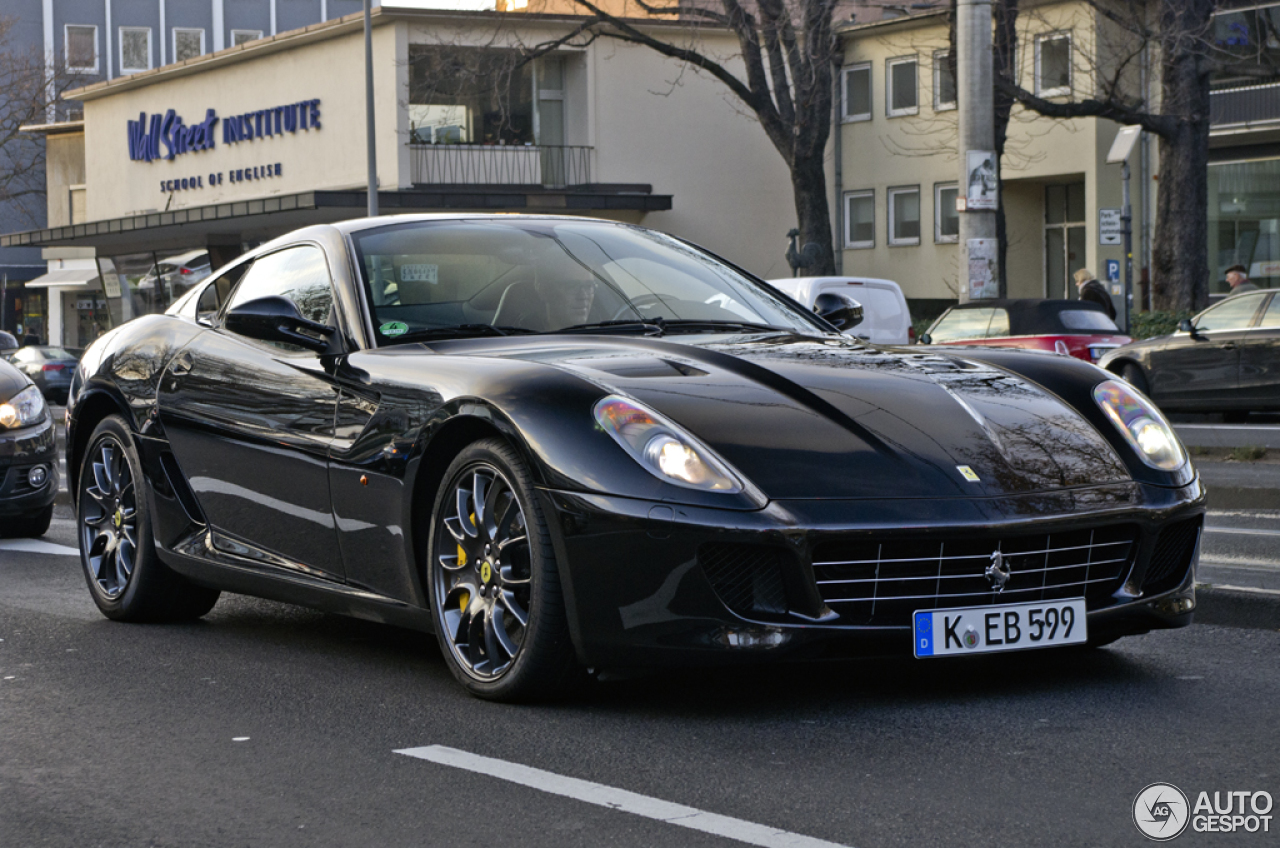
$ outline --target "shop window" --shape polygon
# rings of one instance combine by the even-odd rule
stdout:
[[[958,183],[939,183],[934,186],[935,228],[935,243],[954,243],[958,241],[959,229],[959,214],[956,207],[958,194]]]
[[[1045,241],[1046,297],[1068,299],[1078,295],[1073,280],[1074,272],[1085,267],[1086,253],[1086,206],[1085,183],[1045,186]]]
[[[864,249],[874,247],[874,190],[868,190],[849,192],[845,194],[845,249]]]
[[[64,30],[65,44],[65,59],[68,70],[94,73],[98,72],[98,54],[97,27],[88,25],[66,25]]]
[[[232,46],[237,46],[252,41],[263,38],[263,30],[255,30],[233,29],[231,32],[231,40]]]
[[[872,111],[871,94],[871,63],[862,63],[844,69],[842,75],[843,84],[842,97],[842,116],[844,121],[849,122],[870,120]]]
[[[151,44],[151,30],[147,27],[119,27],[120,67],[121,73],[131,73],[148,70],[152,67]]]
[[[951,110],[957,108],[957,94],[956,81],[951,69],[948,51],[936,51],[933,55],[933,75],[934,107],[935,111]]]
[[[1036,39],[1036,94],[1043,97],[1067,96],[1071,94],[1071,38],[1069,33],[1055,33],[1049,35],[1041,36]]]
[[[912,56],[887,60],[887,114],[892,117],[918,114],[918,104],[917,57]]]
[[[889,245],[918,245],[920,241],[920,191],[918,185],[913,187],[889,188],[888,195]]]
[[[173,33],[173,62],[180,62],[200,56],[206,51],[204,43],[205,33],[203,29],[174,28]]]
[[[1280,287],[1280,159],[1260,159],[1251,161],[1211,162],[1208,167],[1208,245],[1210,265],[1213,272],[1210,281],[1210,294],[1226,294],[1231,290],[1225,280],[1226,269],[1238,263],[1248,268],[1251,281],[1262,288]]]

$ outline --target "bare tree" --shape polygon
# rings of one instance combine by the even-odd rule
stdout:
[[[15,44],[13,33],[17,19],[3,16],[0,20],[0,202],[28,216],[33,225],[38,225],[43,203],[32,203],[45,195],[45,146],[43,140],[19,131],[22,126],[46,123],[56,104],[65,91],[84,82],[82,76],[67,70],[65,61],[56,57],[46,57],[38,47],[25,48]]]

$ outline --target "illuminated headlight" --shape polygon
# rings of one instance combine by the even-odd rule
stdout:
[[[1126,384],[1109,379],[1095,387],[1093,395],[1096,402],[1133,448],[1145,464],[1160,470],[1175,471],[1186,462],[1186,454],[1172,428],[1155,406]]]
[[[612,394],[598,402],[594,408],[595,419],[628,453],[649,471],[664,480],[687,488],[728,493],[740,492],[744,488],[733,472],[706,447],[659,414],[630,400]]]
[[[0,405],[0,428],[13,429],[33,425],[43,420],[46,410],[44,399],[39,389],[32,385],[21,391],[8,401]]]

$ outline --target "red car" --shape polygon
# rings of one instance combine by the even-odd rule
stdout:
[[[988,299],[953,306],[940,316],[921,338],[922,344],[974,345],[1039,349],[1077,357],[1094,363],[1108,351],[1131,342],[1132,338],[1123,334],[1101,305],[1079,300]]]

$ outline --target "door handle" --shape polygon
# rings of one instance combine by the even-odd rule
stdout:
[[[184,351],[177,356],[171,366],[171,372],[176,376],[183,376],[187,374],[192,370],[193,364],[193,359],[189,352]]]

